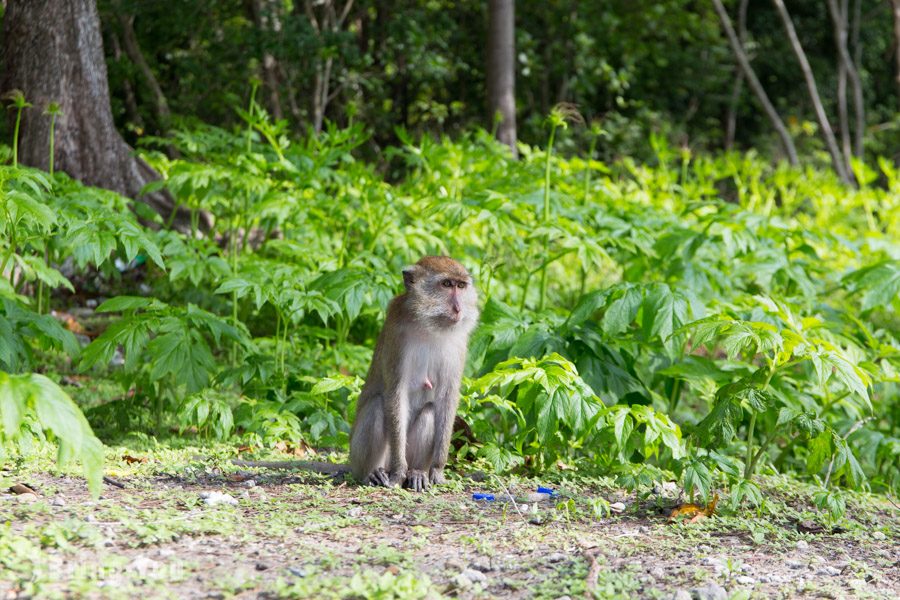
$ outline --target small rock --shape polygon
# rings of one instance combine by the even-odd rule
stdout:
[[[876,531],[871,534],[873,539],[878,541],[882,541],[886,540],[887,536],[883,532],[879,531]]]
[[[302,578],[307,576],[307,572],[305,568],[301,567],[288,567],[287,570],[293,576]]]
[[[626,507],[625,503],[621,502],[610,503],[609,507],[611,511],[617,513],[621,513],[625,511]]]
[[[34,493],[23,493],[16,496],[18,502],[25,504],[29,504],[38,501],[39,497]]]
[[[461,573],[454,577],[452,581],[456,588],[461,589],[466,589],[473,586],[473,582],[469,579],[463,574]]]
[[[245,488],[252,488],[256,486],[256,482],[252,479],[248,479],[239,483],[239,486]]]
[[[665,572],[663,568],[659,567],[654,567],[649,570],[649,574],[656,579],[660,580],[665,578]]]
[[[796,548],[799,550],[804,551],[808,549],[809,547],[809,543],[805,540],[799,540],[796,544]]]
[[[555,599],[558,600],[572,600],[571,596],[565,595],[557,598]]]
[[[50,504],[54,506],[61,507],[65,507],[66,503],[65,499],[61,496],[54,496],[56,497],[52,498]]]
[[[479,571],[472,569],[466,569],[460,574],[473,583],[479,583],[484,582],[488,579],[485,574]]]
[[[355,506],[348,511],[348,516],[355,518],[357,518],[363,515],[364,512],[361,506]]]
[[[138,556],[129,563],[129,569],[137,572],[142,577],[146,577],[150,572],[159,568],[160,563],[157,561],[145,556]]]
[[[567,559],[567,555],[563,553],[556,552],[549,554],[546,558],[546,560],[551,563],[556,563],[565,561]]]
[[[448,558],[444,564],[444,568],[448,570],[462,570],[466,567],[463,562],[457,558]]]
[[[517,505],[519,510],[523,514],[528,512],[531,506],[527,503],[521,503]]]
[[[199,494],[199,496],[207,506],[215,506],[224,504],[229,505],[238,505],[238,500],[229,494],[216,491],[204,491]]]
[[[805,564],[799,561],[793,560],[788,560],[786,563],[789,568],[794,569],[801,569],[805,568]]]
[[[675,592],[670,598],[670,600],[693,600],[691,595],[687,590],[680,589]]]
[[[261,562],[257,562],[255,565],[255,569],[258,571],[264,571],[269,569],[269,565],[266,564]]]
[[[551,495],[549,494],[536,492],[532,492],[517,498],[517,502],[528,503],[532,503],[545,502],[551,499]]]
[[[738,584],[743,585],[752,585],[756,583],[756,580],[752,577],[744,575],[740,575],[735,580]]]
[[[469,565],[469,569],[477,570],[483,573],[494,571],[495,569],[491,562],[487,560],[479,560]]]
[[[824,575],[832,576],[836,576],[840,575],[842,571],[832,566],[825,566],[817,571],[817,574]]]
[[[692,589],[691,591],[691,595],[694,600],[727,600],[728,596],[724,588],[713,582],[708,582],[701,587]]]

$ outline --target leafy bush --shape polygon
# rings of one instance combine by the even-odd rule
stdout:
[[[97,310],[112,317],[105,331],[80,353],[82,368],[112,368],[133,393],[129,410],[155,405],[158,430],[174,415],[178,425],[215,438],[234,434],[255,445],[272,445],[276,439],[343,446],[357,391],[388,301],[399,287],[399,270],[423,254],[450,253],[474,272],[483,302],[482,321],[471,343],[461,414],[475,434],[458,449],[458,457],[480,457],[498,469],[543,469],[558,463],[612,473],[634,487],[672,476],[705,498],[716,485],[731,486],[733,503],[762,499],[753,479],[759,471],[788,470],[821,483],[824,507],[839,508],[835,486],[897,489],[900,409],[900,245],[900,179],[886,160],[853,191],[827,173],[770,166],[752,153],[699,156],[669,148],[662,137],[653,137],[654,163],[641,165],[627,157],[611,165],[524,147],[516,162],[483,131],[455,139],[412,138],[400,130],[403,146],[387,152],[405,175],[392,184],[352,154],[365,136],[357,126],[292,141],[253,104],[244,131],[228,132],[208,126],[176,133],[170,141],[183,155],[177,160],[150,155],[180,205],[213,215],[207,237],[144,230],[130,218],[78,251],[78,221],[110,211],[113,200],[57,178],[93,201],[70,206],[65,228],[46,216],[19,218],[16,227],[33,233],[1,248],[42,264],[45,286],[66,287],[52,265],[73,256],[77,267],[109,268],[113,256],[132,264],[149,291],[110,299]],[[13,342],[0,358],[7,368],[28,369],[34,350],[77,353],[70,334],[32,309],[34,295],[20,282],[4,286],[0,331]],[[15,189],[38,190],[48,207],[65,204],[38,176],[26,171]],[[108,367],[121,347],[125,364]],[[55,260],[43,260],[45,239]]]

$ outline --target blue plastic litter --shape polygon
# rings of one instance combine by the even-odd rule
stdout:
[[[541,486],[537,487],[537,493],[547,494],[551,496],[552,497],[556,497],[560,494],[558,492],[550,488],[549,488]]]
[[[484,493],[473,493],[472,498],[477,501],[478,500],[482,500],[490,502],[495,500],[494,494]]]

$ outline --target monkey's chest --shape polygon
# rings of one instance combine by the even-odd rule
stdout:
[[[435,400],[446,385],[448,379],[447,366],[438,349],[427,343],[418,343],[409,345],[405,359],[407,390],[411,406],[419,406]]]

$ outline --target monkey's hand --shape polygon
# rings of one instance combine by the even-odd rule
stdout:
[[[440,485],[446,483],[446,480],[443,473],[443,468],[437,467],[431,467],[429,471],[429,480],[431,484],[436,485]]]
[[[390,482],[389,477],[385,469],[381,467],[378,467],[370,473],[367,479],[367,484],[371,486],[377,486],[390,487]]]
[[[425,472],[423,471],[410,470],[407,475],[406,479],[404,483],[404,488],[406,488],[416,492],[421,492],[426,490],[429,486],[429,479]]]

